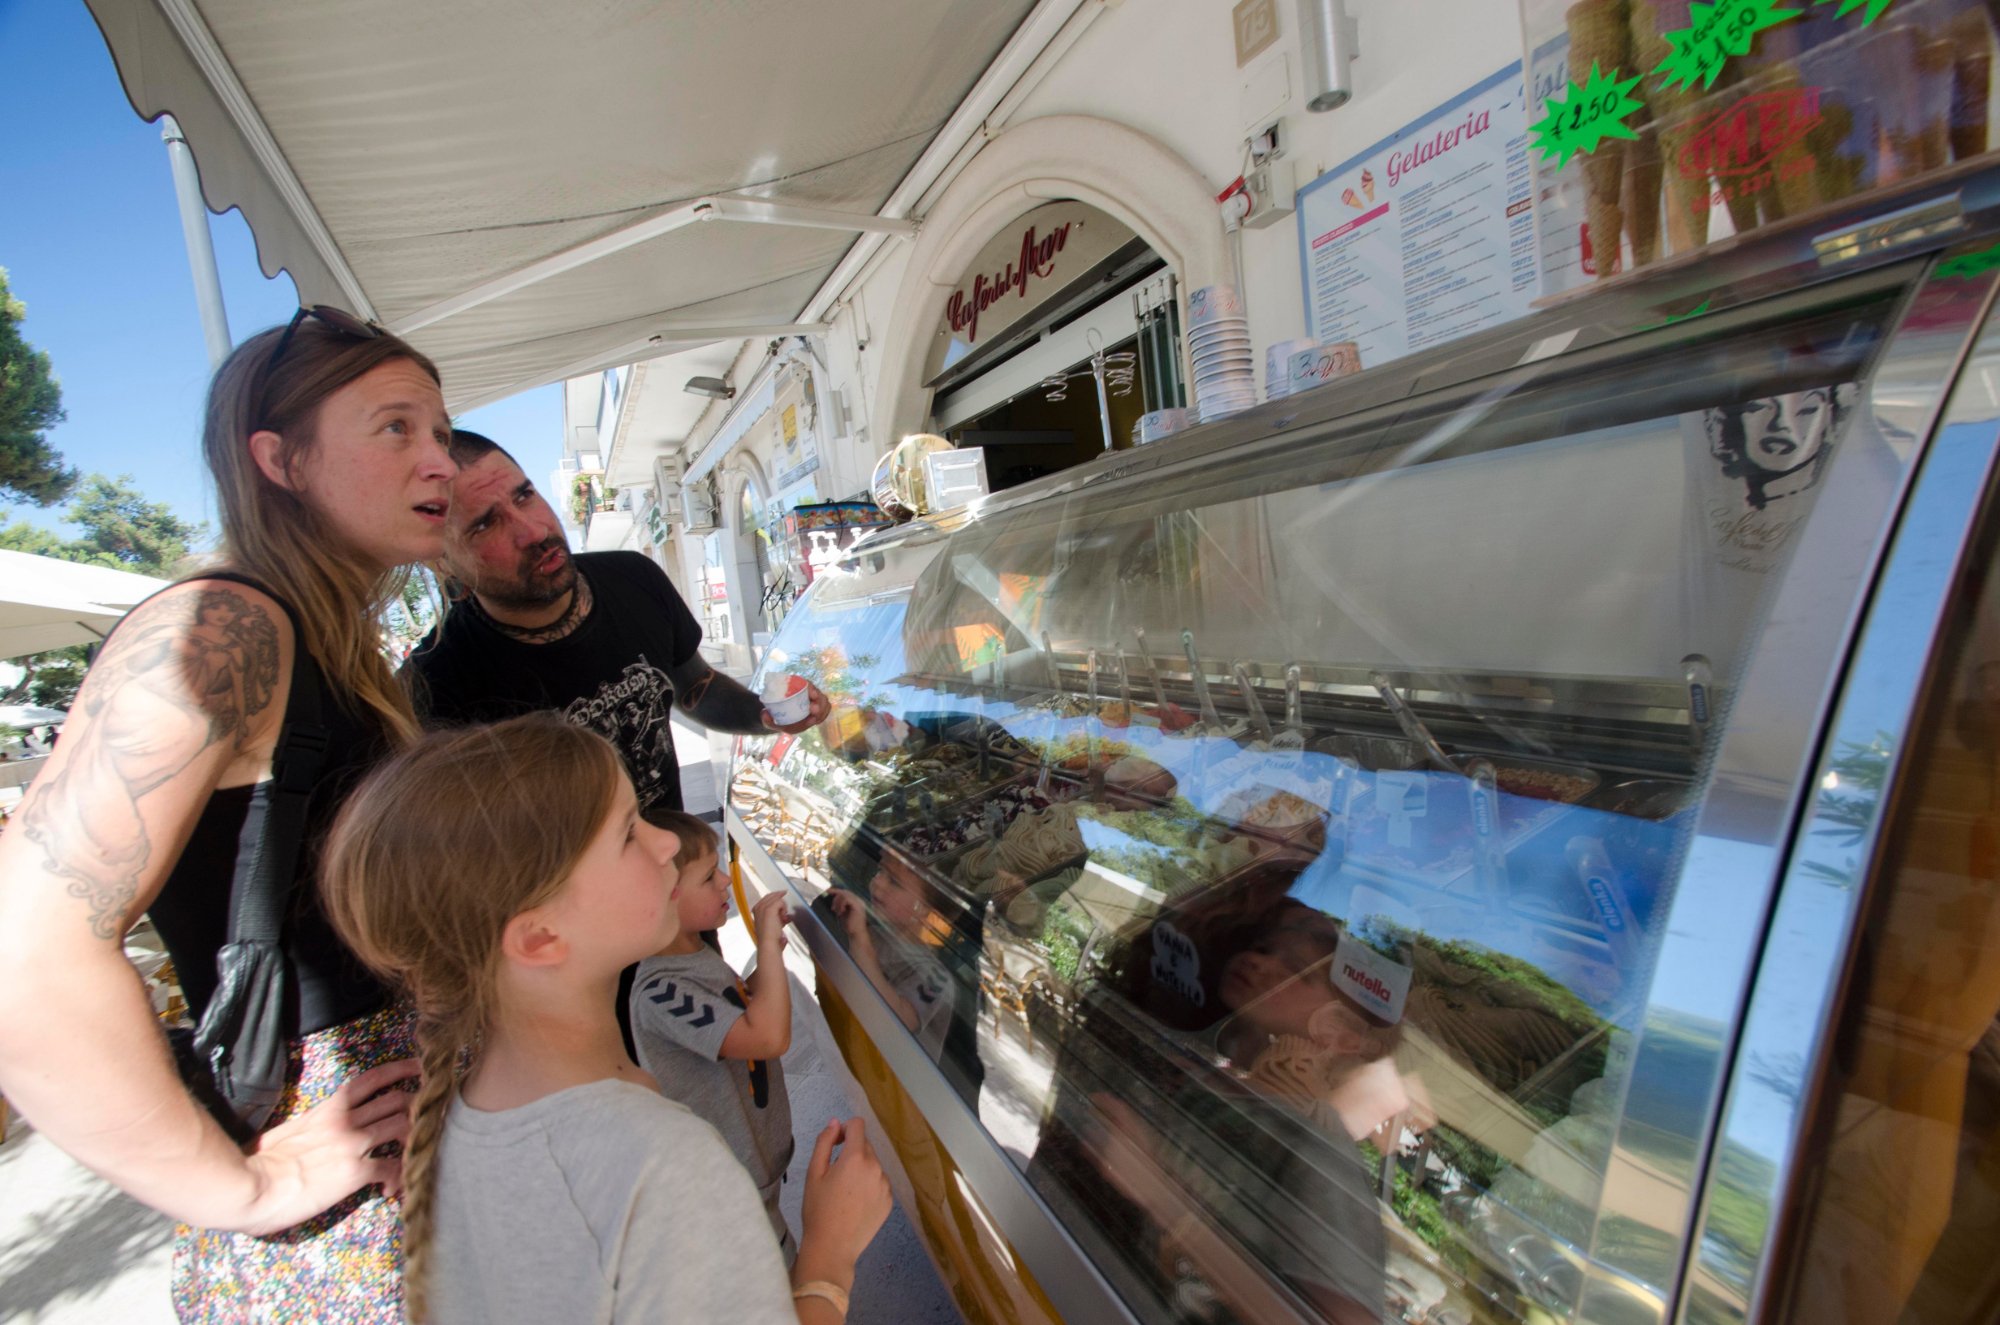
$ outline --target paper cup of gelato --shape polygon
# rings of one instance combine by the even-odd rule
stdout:
[[[803,720],[811,713],[810,687],[804,678],[788,674],[778,674],[767,679],[762,697],[774,724],[780,727],[787,726]]]

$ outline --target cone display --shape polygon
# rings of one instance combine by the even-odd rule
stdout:
[[[1588,223],[1597,277],[1604,278],[1620,271],[1624,220],[1622,198],[1627,154],[1624,141],[1608,139],[1583,160],[1587,190]],[[1566,24],[1570,39],[1569,66],[1572,83],[1586,82],[1593,65],[1607,76],[1630,67],[1629,0],[1581,0],[1567,11]]]
[[[1628,160],[1621,200],[1635,267],[1647,265],[1659,257],[1663,164],[1660,135],[1651,106],[1643,106],[1626,121],[1639,136],[1637,141],[1627,145]],[[1644,73],[1658,67],[1670,48],[1660,34],[1657,0],[1629,0],[1628,47],[1633,72]]]
[[[1663,88],[1653,81],[1647,99],[1654,114],[1664,186],[1666,243],[1669,254],[1686,252],[1705,245],[1708,239],[1710,182],[1704,173],[1688,174],[1681,165],[1681,156],[1699,125],[1692,114],[1700,95],[1681,87]],[[1632,0],[1631,39],[1635,68],[1651,71],[1659,66],[1671,49],[1663,34],[1685,28],[1691,23],[1690,0]]]

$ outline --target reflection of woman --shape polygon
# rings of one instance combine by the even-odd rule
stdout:
[[[62,741],[0,850],[0,1081],[52,1141],[139,1199],[186,1222],[175,1251],[174,1298],[182,1320],[293,1319],[400,1320],[400,1212],[374,1185],[395,1186],[400,1162],[370,1155],[408,1130],[407,1096],[371,1094],[410,1075],[410,1023],[332,934],[310,882],[314,846],[358,774],[416,727],[382,653],[375,622],[402,565],[440,556],[453,466],[445,447],[452,429],[433,366],[405,344],[325,309],[245,341],[219,369],[209,395],[203,448],[220,496],[224,569],[192,577],[147,600],[123,620],[89,673]],[[142,912],[151,912],[197,1017],[216,996],[232,888],[259,888],[256,863],[290,794],[274,790],[274,755],[306,695],[317,696],[324,757],[304,814],[307,849],[299,853],[282,947],[289,988],[278,1020],[291,1045],[290,1076],[267,1129],[242,1149],[182,1086],[120,940]]]
[[[1328,1014],[1308,971],[1319,961],[1332,922],[1285,898],[1286,875],[1274,872],[1141,927],[1109,961],[1110,975],[1088,986],[1057,1068],[1058,1098],[1029,1177],[1075,1232],[1082,1229],[1127,1296],[1158,1299],[1161,1315],[1177,1320],[1261,1319],[1294,1294],[1330,1321],[1377,1321],[1384,1301],[1384,1232],[1371,1181],[1337,1104],[1320,1097],[1346,1079],[1334,1041],[1349,1043],[1341,1013]],[[1316,1063],[1303,1083],[1295,1074],[1302,1045]],[[1261,1079],[1257,1065],[1276,1050]],[[1301,1043],[1278,1047],[1294,1031]]]
[[[1410,1107],[1410,1096],[1391,1059],[1401,1029],[1354,1003],[1335,988],[1328,971],[1339,941],[1339,929],[1331,919],[1297,902],[1287,902],[1274,914],[1269,932],[1225,961],[1219,980],[1220,1001],[1233,1014],[1217,1028],[1217,1046],[1244,1072],[1250,1084],[1289,1103],[1331,1133],[1357,1140],[1372,1139],[1387,1153],[1385,1130]]]

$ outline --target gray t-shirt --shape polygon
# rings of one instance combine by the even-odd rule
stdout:
[[[447,1115],[437,1168],[436,1219],[429,1264],[428,1290],[432,1325],[497,1322],[689,1323],[797,1325],[788,1278],[752,1185],[716,1132],[682,1106],[629,1082],[602,1081],[562,1091],[516,1109],[484,1113],[455,1098]]]
[[[629,1003],[639,1063],[658,1083],[662,1092],[714,1126],[756,1182],[775,1232],[789,1250],[789,1234],[780,1206],[780,1188],[795,1151],[791,1112],[782,1064],[775,1059],[757,1061],[719,1058],[724,1038],[745,1012],[735,972],[721,956],[705,946],[693,954],[653,957],[640,962]]]
[[[925,1054],[934,1061],[940,1060],[953,1015],[953,984],[945,966],[933,950],[882,925],[875,925],[872,932],[879,965],[891,985],[912,1005],[919,1022],[913,1032]]]

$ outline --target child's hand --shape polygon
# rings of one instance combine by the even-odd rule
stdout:
[[[884,1223],[893,1205],[889,1184],[867,1138],[862,1118],[832,1120],[819,1135],[809,1164],[801,1214],[801,1265],[810,1257],[815,1265],[824,1263],[836,1272],[851,1272],[852,1266]],[[835,1145],[842,1146],[838,1159],[833,1154]]]
[[[785,946],[784,927],[791,923],[792,915],[786,899],[782,893],[774,891],[759,899],[751,908],[752,927],[759,946],[774,945],[780,951]]]
[[[868,931],[868,919],[865,904],[854,894],[843,889],[834,889],[827,894],[830,907],[841,921],[851,950],[864,946],[872,948],[872,940]]]

